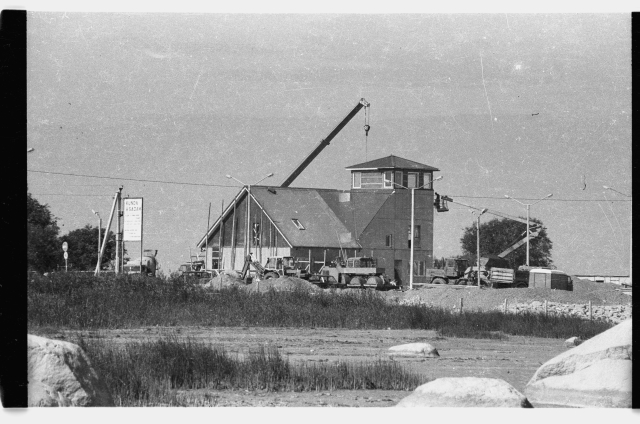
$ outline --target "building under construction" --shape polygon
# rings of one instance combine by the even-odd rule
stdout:
[[[312,273],[338,257],[370,256],[376,259],[378,267],[385,268],[386,276],[401,282],[408,282],[410,265],[411,243],[414,243],[414,283],[424,283],[425,269],[433,267],[433,236],[434,194],[431,182],[437,168],[391,155],[383,158],[347,167],[351,174],[351,190],[341,190],[271,186],[245,186],[235,197],[198,243],[200,249],[208,247],[206,255],[207,268],[241,270],[247,254],[251,253],[254,260],[264,264],[269,256],[292,256]],[[415,216],[413,241],[411,235],[411,189],[415,189]]]

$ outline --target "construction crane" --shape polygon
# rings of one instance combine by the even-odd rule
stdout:
[[[327,137],[319,142],[309,155],[307,155],[289,176],[288,175],[279,187],[289,187],[290,185],[322,151],[352,118],[357,114],[360,109],[369,107],[371,105],[362,97],[359,102],[349,114],[329,133]],[[367,122],[365,126],[365,131],[367,134],[370,128]]]

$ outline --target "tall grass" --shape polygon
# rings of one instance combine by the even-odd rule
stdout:
[[[117,404],[124,406],[137,406],[162,404],[181,405],[175,391],[201,389],[223,390],[313,391],[346,389],[351,390],[362,389],[411,390],[429,381],[426,377],[405,371],[397,362],[379,360],[368,363],[350,363],[292,364],[273,346],[263,346],[243,357],[229,355],[225,350],[190,339],[180,339],[171,337],[153,341],[128,343],[121,346],[102,340],[78,339],[78,343],[88,355],[93,366],[106,383]]]
[[[84,274],[60,273],[50,277],[33,277],[28,279],[28,323],[30,327],[59,327],[73,329],[109,329],[148,326],[248,326],[271,327],[314,327],[360,329],[434,329],[444,336],[483,338],[502,337],[506,334],[526,336],[561,338],[576,336],[587,339],[610,328],[611,324],[599,321],[589,322],[576,317],[539,315],[533,314],[504,315],[500,312],[467,312],[455,314],[448,310],[420,305],[401,305],[389,302],[379,293],[371,291],[353,291],[336,294],[329,292],[310,293],[304,290],[285,292],[270,291],[265,293],[251,292],[232,287],[213,293],[198,286],[195,280],[146,278],[135,275],[108,275],[96,277]]]

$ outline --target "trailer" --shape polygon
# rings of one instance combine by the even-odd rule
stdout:
[[[329,265],[325,265],[312,277],[311,281],[318,280],[320,285],[331,285],[343,288],[351,287],[364,288],[370,287],[379,290],[397,289],[401,287],[391,280],[385,274],[385,269],[377,267],[375,259],[370,257],[352,257],[344,261],[340,259],[335,260]]]

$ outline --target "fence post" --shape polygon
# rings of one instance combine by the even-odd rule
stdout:
[[[503,308],[503,313],[506,314],[507,312],[507,298],[505,298]]]
[[[545,317],[549,316],[548,315],[548,305],[547,300],[545,300],[544,305]]]
[[[460,301],[460,314],[462,314],[463,310],[463,299],[461,296]]]
[[[592,303],[590,299],[588,304],[589,308],[589,320],[592,321]]]

